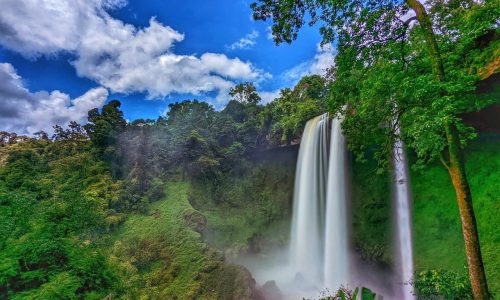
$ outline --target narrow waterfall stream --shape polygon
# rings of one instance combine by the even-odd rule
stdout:
[[[403,145],[402,141],[398,138],[395,143],[393,149],[394,173],[395,180],[394,185],[394,207],[393,211],[396,228],[395,246],[396,256],[396,268],[402,288],[401,300],[409,300],[414,299],[412,286],[408,282],[413,276],[413,256],[412,241],[411,218],[411,208],[410,204],[411,200],[408,182],[408,169],[406,157],[404,153]],[[399,128],[397,127],[396,135],[399,135]]]

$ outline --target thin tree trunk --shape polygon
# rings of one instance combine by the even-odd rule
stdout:
[[[479,300],[486,300],[490,298],[481,254],[476,222],[472,202],[472,197],[470,187],[467,179],[464,160],[459,138],[458,130],[451,120],[445,127],[445,131],[448,149],[449,163],[444,162],[449,172],[456,194],[461,219],[470,280],[474,299]],[[433,72],[437,81],[441,82],[445,82],[445,73],[440,53],[430,19],[427,14],[423,5],[417,0],[405,0],[411,9],[412,8],[421,27],[426,41],[429,54],[432,62]]]

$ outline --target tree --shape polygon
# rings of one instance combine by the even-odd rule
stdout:
[[[72,139],[66,137],[58,140],[31,139],[19,143],[16,148],[7,149],[7,158],[0,168],[0,213],[2,226],[0,226],[0,260],[2,264],[0,271],[0,298],[4,299],[22,297],[37,299],[66,298],[87,298],[91,296],[103,298],[107,295],[112,284],[116,282],[111,266],[99,248],[89,242],[99,233],[115,223],[119,216],[113,209],[123,186],[112,180],[108,167],[89,150],[90,141],[82,141],[73,151],[65,151],[66,144],[75,144]],[[69,131],[81,132],[81,128],[75,124],[71,125]],[[67,130],[61,128],[59,134],[66,135]]]
[[[257,92],[255,86],[251,83],[245,82],[247,83],[243,83],[236,85],[237,86],[231,88],[229,94],[230,95],[232,99],[244,104],[257,104],[260,102],[261,98]]]
[[[471,66],[492,61],[491,57],[473,55],[476,41],[491,31],[497,32],[498,7],[494,1],[432,1],[427,3],[428,10],[417,0],[398,1],[394,0],[373,1],[347,0],[324,1],[318,0],[293,1],[275,0],[260,0],[251,6],[256,20],[273,19],[272,31],[276,43],[286,42],[290,43],[297,38],[299,30],[307,21],[310,26],[319,23],[324,44],[336,40],[339,52],[334,69],[332,94],[339,99],[330,99],[331,109],[342,112],[346,117],[343,126],[350,139],[350,146],[361,150],[367,145],[363,141],[375,141],[382,146],[379,158],[385,157],[395,138],[396,126],[401,126],[402,133],[408,145],[416,151],[420,162],[425,163],[439,157],[448,171],[455,190],[461,218],[471,286],[475,299],[489,299],[489,294],[481,254],[470,188],[464,166],[463,147],[471,132],[461,121],[459,114],[487,103],[477,103],[472,94],[475,75],[470,73]],[[487,43],[489,48],[499,44]],[[418,26],[410,25],[416,21]],[[346,105],[346,110],[340,109]]]
[[[110,164],[114,177],[121,177],[121,165],[122,154],[118,152],[119,147],[116,147],[117,138],[125,129],[126,125],[126,121],[123,116],[123,113],[120,109],[121,103],[117,100],[113,100],[103,106],[101,113],[96,107],[88,112],[88,122],[84,127],[85,130],[90,139],[95,146],[102,158]]]
[[[102,108],[101,113],[96,107],[88,112],[88,123],[84,127],[91,140],[95,145],[103,150],[108,146],[113,144],[116,138],[124,129],[126,125],[126,122],[123,116],[123,112],[119,109],[122,104],[117,100],[112,100]]]
[[[269,129],[272,137],[273,135],[278,143],[283,143],[290,144],[292,140],[300,135],[301,130],[309,119],[324,112],[326,108],[326,97],[327,91],[325,79],[317,75],[303,77],[292,90],[286,89],[282,90],[279,97],[269,104],[265,109],[263,115],[263,122]]]

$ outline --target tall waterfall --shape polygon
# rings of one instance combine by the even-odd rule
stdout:
[[[398,273],[400,281],[402,285],[402,293],[401,300],[407,300],[414,299],[412,291],[412,286],[407,282],[413,277],[413,256],[412,241],[410,195],[408,184],[408,172],[407,161],[404,153],[402,141],[398,138],[395,143],[393,149],[393,156],[395,176],[394,191],[395,191],[394,200],[394,210],[393,210],[396,228],[396,266],[399,267]],[[399,127],[396,126],[396,133],[399,137]]]
[[[301,142],[296,172],[290,251],[290,261],[294,272],[302,277],[305,281],[313,284],[318,288],[327,288],[334,290],[349,283],[349,262],[347,216],[346,202],[345,171],[346,166],[345,159],[346,152],[343,135],[341,131],[340,120],[336,117],[331,123],[331,137],[328,136],[329,122],[328,114],[324,114],[307,122]],[[328,145],[331,149],[328,156]]]
[[[341,119],[335,118],[332,123],[331,134],[331,144],[329,160],[326,214],[325,249],[324,281],[326,286],[335,289],[348,284],[349,273],[348,236],[349,232],[347,224],[347,210],[346,179],[346,153],[344,137],[341,130]]]
[[[309,120],[306,124],[302,138],[296,168],[290,247],[289,252],[277,251],[275,256],[266,256],[265,261],[246,263],[261,284],[274,280],[276,285],[282,288],[284,299],[317,298],[323,290],[333,295],[341,285],[351,288],[362,286],[369,288],[388,299],[413,300],[412,287],[408,283],[413,274],[413,264],[410,195],[408,183],[408,169],[402,141],[397,139],[393,147],[394,169],[394,192],[393,203],[395,262],[394,270],[383,269],[365,263],[361,257],[350,251],[350,233],[348,205],[347,154],[344,136],[341,129],[342,118],[330,118],[325,114]],[[399,137],[399,128],[396,133]]]

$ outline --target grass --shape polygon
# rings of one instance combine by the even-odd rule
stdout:
[[[195,232],[186,226],[183,218],[184,214],[192,209],[187,199],[187,192],[190,184],[183,182],[171,182],[166,185],[166,199],[151,204],[149,208],[150,213],[145,215],[139,214],[131,215],[121,227],[114,238],[113,251],[116,257],[115,259],[125,273],[136,273],[137,280],[127,283],[136,284],[140,281],[144,281],[143,291],[131,296],[153,296],[174,297],[171,299],[187,299],[195,297],[202,289],[201,274],[217,267],[218,260],[210,257],[209,252],[205,244],[201,241],[199,233]],[[153,253],[149,262],[146,258],[147,266],[142,268],[134,267],[150,249],[155,243],[160,245],[152,249],[167,252],[163,253]],[[138,240],[140,249],[131,249],[137,242]],[[168,284],[155,284],[155,281],[163,281]]]
[[[412,172],[411,176],[413,195],[414,252],[417,270],[432,269],[441,269],[465,272],[466,261],[460,219],[454,191],[447,172],[442,166],[436,165],[428,168],[423,172]],[[466,165],[469,182],[471,187],[481,246],[490,291],[494,293],[496,297],[500,297],[500,183],[500,143],[497,135],[493,136],[485,136],[475,141],[467,148],[466,157]]]

